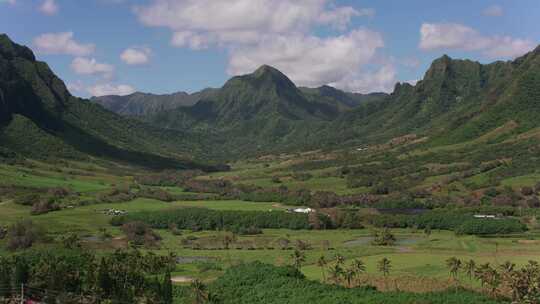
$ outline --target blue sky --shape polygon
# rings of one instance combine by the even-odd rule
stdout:
[[[540,43],[540,0],[506,0],[444,1],[422,0],[395,1],[331,0],[36,0],[0,0],[0,30],[19,43],[30,46],[41,60],[48,62],[52,68],[69,86],[73,94],[84,97],[106,94],[126,94],[135,90],[156,93],[183,91],[193,92],[208,87],[219,87],[232,75],[247,73],[262,64],[270,64],[285,72],[297,85],[314,86],[329,84],[345,90],[362,92],[391,90],[396,81],[414,81],[421,78],[432,60],[444,54],[457,58],[467,58],[484,62],[512,59],[530,50]]]

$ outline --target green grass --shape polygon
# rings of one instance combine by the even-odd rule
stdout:
[[[516,188],[526,186],[535,186],[540,180],[540,174],[529,174],[531,175],[526,175],[509,178],[502,181],[503,186],[508,186]]]

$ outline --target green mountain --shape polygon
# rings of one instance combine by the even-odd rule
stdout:
[[[96,97],[92,97],[90,100],[101,105],[107,109],[120,115],[138,117],[153,115],[162,111],[166,111],[181,107],[192,106],[202,99],[207,98],[215,94],[216,89],[207,89],[191,94],[184,92],[179,92],[171,94],[167,94],[159,95],[155,94],[138,92],[124,96],[112,95]]]
[[[197,167],[211,169],[204,166],[200,166],[191,160],[193,151],[199,151],[197,141],[186,133],[175,131],[166,131],[132,120],[124,118],[86,100],[73,97],[59,78],[55,76],[46,63],[37,61],[31,50],[12,42],[7,35],[0,35],[0,100],[0,141],[3,152],[12,152],[32,157],[41,158],[55,157],[85,159],[99,158],[156,168],[165,167],[179,167],[188,168]]]
[[[456,143],[475,139],[509,123],[513,125],[512,132],[505,133],[506,137],[528,131],[539,126],[540,122],[536,118],[540,112],[540,53],[538,49],[514,61],[490,63],[485,65],[468,60],[454,60],[446,55],[434,61],[422,80],[414,86],[407,84],[397,84],[393,93],[382,101],[364,103],[344,115],[333,123],[326,132],[331,133],[331,129],[347,129],[337,137],[338,142],[351,141],[357,144],[363,142],[378,142],[407,134],[415,134],[428,137],[433,145]]]
[[[30,49],[12,43],[5,34],[1,39],[0,84],[0,120],[3,126],[0,138],[7,148],[18,152],[35,153],[44,145],[54,155],[87,155],[135,161],[153,159],[145,154],[178,161],[195,158],[212,159],[227,159],[271,153],[308,150],[321,148],[338,149],[368,144],[379,144],[405,136],[422,139],[422,145],[431,147],[468,142],[481,138],[499,143],[525,133],[524,138],[530,138],[540,124],[537,118],[540,113],[540,48],[513,61],[482,64],[468,60],[454,60],[446,55],[434,61],[422,80],[415,85],[397,83],[392,93],[356,94],[344,92],[328,86],[317,88],[299,88],[281,72],[269,66],[262,66],[253,73],[231,78],[223,87],[192,94],[157,95],[138,93],[123,97],[113,96],[94,98],[94,103],[71,96],[63,84],[44,63],[36,61]],[[126,116],[136,116],[137,120],[123,118],[106,110],[97,103]],[[22,136],[24,129],[33,130]],[[48,144],[42,145],[45,138]]]
[[[179,107],[175,109],[141,117],[145,121],[162,128],[181,130],[190,130],[214,135],[213,145],[217,146],[226,154],[240,155],[278,151],[282,149],[288,150],[296,146],[305,148],[314,144],[308,140],[313,132],[363,102],[380,100],[388,95],[380,93],[366,95],[347,93],[327,86],[315,89],[299,88],[286,76],[275,68],[265,65],[250,74],[233,77],[213,94],[202,99],[191,107]]]

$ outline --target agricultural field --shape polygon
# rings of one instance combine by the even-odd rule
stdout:
[[[233,163],[230,171],[210,173],[198,172],[150,171],[108,163],[61,162],[55,165],[37,161],[27,161],[0,165],[0,186],[3,190],[0,202],[0,227],[6,228],[28,219],[47,234],[47,240],[37,240],[32,246],[33,251],[56,248],[69,237],[75,235],[81,247],[101,255],[113,254],[116,250],[135,247],[144,252],[165,256],[174,255],[177,263],[171,272],[172,282],[180,289],[198,280],[211,285],[240,265],[259,262],[280,267],[295,264],[295,253],[300,249],[304,258],[298,268],[307,280],[328,284],[330,270],[339,263],[345,269],[352,267],[357,260],[364,262],[365,270],[355,278],[356,284],[375,286],[380,291],[423,292],[442,292],[457,285],[480,292],[484,290],[479,280],[461,271],[454,277],[447,266],[449,259],[456,258],[463,262],[474,260],[476,264],[501,265],[508,261],[521,268],[531,261],[540,262],[540,229],[535,208],[528,208],[520,203],[506,206],[496,205],[490,202],[503,194],[525,202],[533,200],[538,194],[520,193],[526,186],[534,190],[539,174],[531,173],[506,178],[491,187],[490,170],[455,179],[458,170],[471,170],[471,164],[426,162],[424,166],[414,167],[405,163],[398,175],[381,165],[385,162],[373,153],[363,155],[340,152],[329,154],[318,151],[312,153],[255,159]],[[503,235],[496,231],[481,235],[472,232],[458,233],[460,223],[450,222],[439,227],[428,224],[431,216],[441,216],[470,222],[474,213],[496,214],[502,218],[497,223],[509,223]],[[395,240],[390,244],[374,244],[374,237],[383,227],[387,227]],[[425,210],[427,215],[392,213],[393,208]],[[290,213],[292,208],[317,210],[319,220],[308,214]],[[10,254],[8,240],[6,236],[0,243],[0,254]],[[387,274],[381,273],[379,263],[384,258],[392,264]],[[464,198],[474,195],[481,205],[463,205]],[[410,195],[414,189],[436,189],[423,196]],[[373,177],[374,182],[355,185],[354,180]],[[380,191],[380,180],[389,177],[386,191]],[[457,202],[463,206],[460,210],[452,207]],[[492,170],[507,170],[497,164]],[[320,264],[321,256],[327,261],[323,268]],[[400,180],[411,189],[403,189]],[[191,220],[183,214],[194,214]],[[168,219],[160,224],[158,219]]]

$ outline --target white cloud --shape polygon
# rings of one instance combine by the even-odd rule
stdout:
[[[516,57],[524,54],[534,48],[534,43],[530,40],[513,38],[509,36],[484,36],[474,29],[461,24],[451,23],[423,23],[420,30],[421,38],[419,47],[424,50],[453,49],[467,51],[479,51],[484,55],[491,58],[504,57]]]
[[[331,85],[346,91],[365,93],[374,92],[391,92],[393,89],[397,81],[397,73],[393,64],[385,64],[376,71],[374,72],[365,72],[352,74],[336,83],[332,83]]]
[[[114,66],[104,63],[99,63],[93,58],[75,57],[71,64],[71,69],[76,73],[80,75],[96,75],[100,74],[107,78],[111,77],[114,71]]]
[[[33,42],[36,47],[37,51],[44,54],[64,54],[76,56],[86,56],[94,52],[96,46],[92,44],[83,44],[78,42],[73,39],[73,32],[61,32],[59,33],[46,33],[34,38]]]
[[[499,5],[492,5],[483,10],[482,14],[486,16],[494,17],[498,17],[503,16],[504,12],[503,8]]]
[[[357,9],[350,7],[329,7],[328,0],[231,0],[227,1],[213,0],[187,0],[183,1],[169,0],[154,0],[150,5],[136,7],[135,11],[140,21],[147,26],[164,27],[170,28],[175,33],[171,42],[176,46],[187,46],[197,49],[206,47],[212,43],[220,44],[237,43],[255,43],[267,34],[283,34],[305,32],[315,25],[330,25],[344,30],[352,18],[358,16],[370,16],[374,14],[374,9]]]
[[[98,84],[87,88],[87,92],[93,96],[117,95],[123,96],[124,95],[128,95],[134,93],[136,90],[132,86],[124,84],[118,84],[118,85],[106,83],[107,84]]]
[[[377,49],[383,47],[384,43],[379,33],[368,30],[360,29],[338,37],[321,38],[313,36],[275,36],[269,37],[256,46],[250,46],[236,49],[231,52],[229,61],[228,74],[235,75],[251,72],[262,64],[267,64],[275,67],[290,77],[297,85],[308,86],[315,86],[337,82],[357,72],[359,67],[371,61],[374,57]]]
[[[84,91],[85,89],[85,87],[83,83],[79,80],[78,81],[72,82],[67,83],[67,88],[72,94],[75,93],[79,93]]]
[[[231,75],[249,73],[265,63],[281,70],[299,86],[318,86],[331,83],[336,83],[343,86],[358,87],[352,84],[356,77],[361,77],[364,82],[367,77],[362,72],[364,66],[374,60],[377,50],[385,45],[382,36],[377,32],[361,28],[352,30],[348,28],[353,18],[374,16],[374,9],[363,9],[337,5],[331,0],[231,0],[227,1],[215,0],[151,0],[150,4],[136,7],[135,12],[141,23],[147,26],[169,28],[172,32],[171,45],[198,50],[216,47],[225,49],[229,55],[227,72]],[[321,27],[335,29],[345,33],[320,38],[312,32]],[[383,87],[377,83],[377,88]]]
[[[47,15],[53,15],[57,13],[59,9],[57,4],[56,4],[55,0],[44,0],[39,8],[41,12]]]
[[[145,64],[149,62],[151,53],[151,49],[147,47],[130,47],[122,52],[120,56],[121,60],[127,64],[130,65],[140,65]]]

